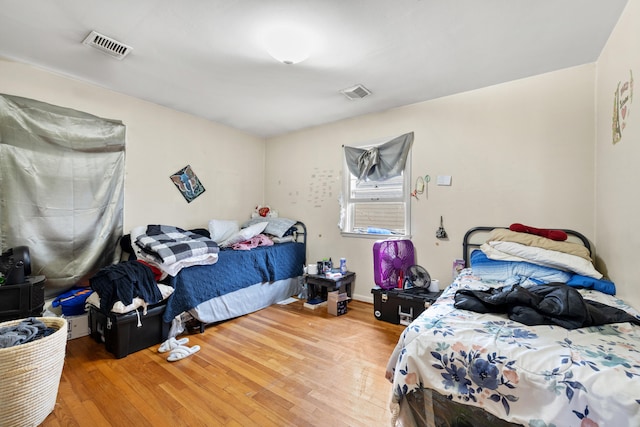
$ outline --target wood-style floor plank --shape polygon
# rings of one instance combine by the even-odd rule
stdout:
[[[180,426],[350,426],[386,426],[390,424],[388,402],[391,387],[384,377],[385,365],[404,327],[375,320],[372,304],[350,301],[346,315],[335,317],[322,310],[304,309],[302,300],[286,305],[275,305],[257,312],[208,327],[204,333],[189,334],[189,346],[200,345],[201,351],[174,364],[166,361],[167,354],[159,354],[156,346],[116,359],[89,336],[69,341],[55,409],[43,423],[43,427]]]

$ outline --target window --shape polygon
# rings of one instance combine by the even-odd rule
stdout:
[[[362,156],[372,149],[378,148],[380,152],[379,156],[384,162],[386,158],[383,149],[388,143],[377,146],[371,145],[357,148],[345,147],[345,153],[343,181],[342,231],[343,235],[374,236],[379,238],[381,234],[403,235],[410,235],[410,166],[409,151],[413,133],[408,141],[404,139],[405,146],[401,148],[404,153],[397,161],[403,164],[394,166],[395,170],[388,178],[385,173],[369,173],[364,180],[355,175],[354,171],[362,177],[362,172],[354,167],[354,162],[350,160],[346,149],[358,150],[359,156],[359,164],[363,163]],[[403,135],[389,142],[394,142]]]

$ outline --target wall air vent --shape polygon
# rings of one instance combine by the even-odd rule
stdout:
[[[354,100],[363,98],[371,94],[372,92],[362,85],[359,84],[352,87],[339,91],[344,95],[350,100]]]
[[[132,49],[131,47],[126,45],[111,38],[98,33],[93,30],[85,39],[82,43],[88,46],[93,47],[115,58],[120,60],[129,54]]]

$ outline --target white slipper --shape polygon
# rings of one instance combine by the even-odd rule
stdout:
[[[168,352],[182,345],[185,345],[189,340],[187,337],[179,339],[172,337],[163,342],[159,348],[158,347],[158,352],[163,353]]]
[[[180,345],[171,351],[167,359],[170,362],[181,360],[199,351],[201,346],[195,345],[191,347],[183,346],[185,345]]]

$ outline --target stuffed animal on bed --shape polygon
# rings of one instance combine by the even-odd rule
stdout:
[[[278,212],[274,210],[271,209],[268,205],[266,206],[265,206],[260,205],[256,206],[255,211],[252,213],[251,218],[264,217],[273,218],[278,217]]]

